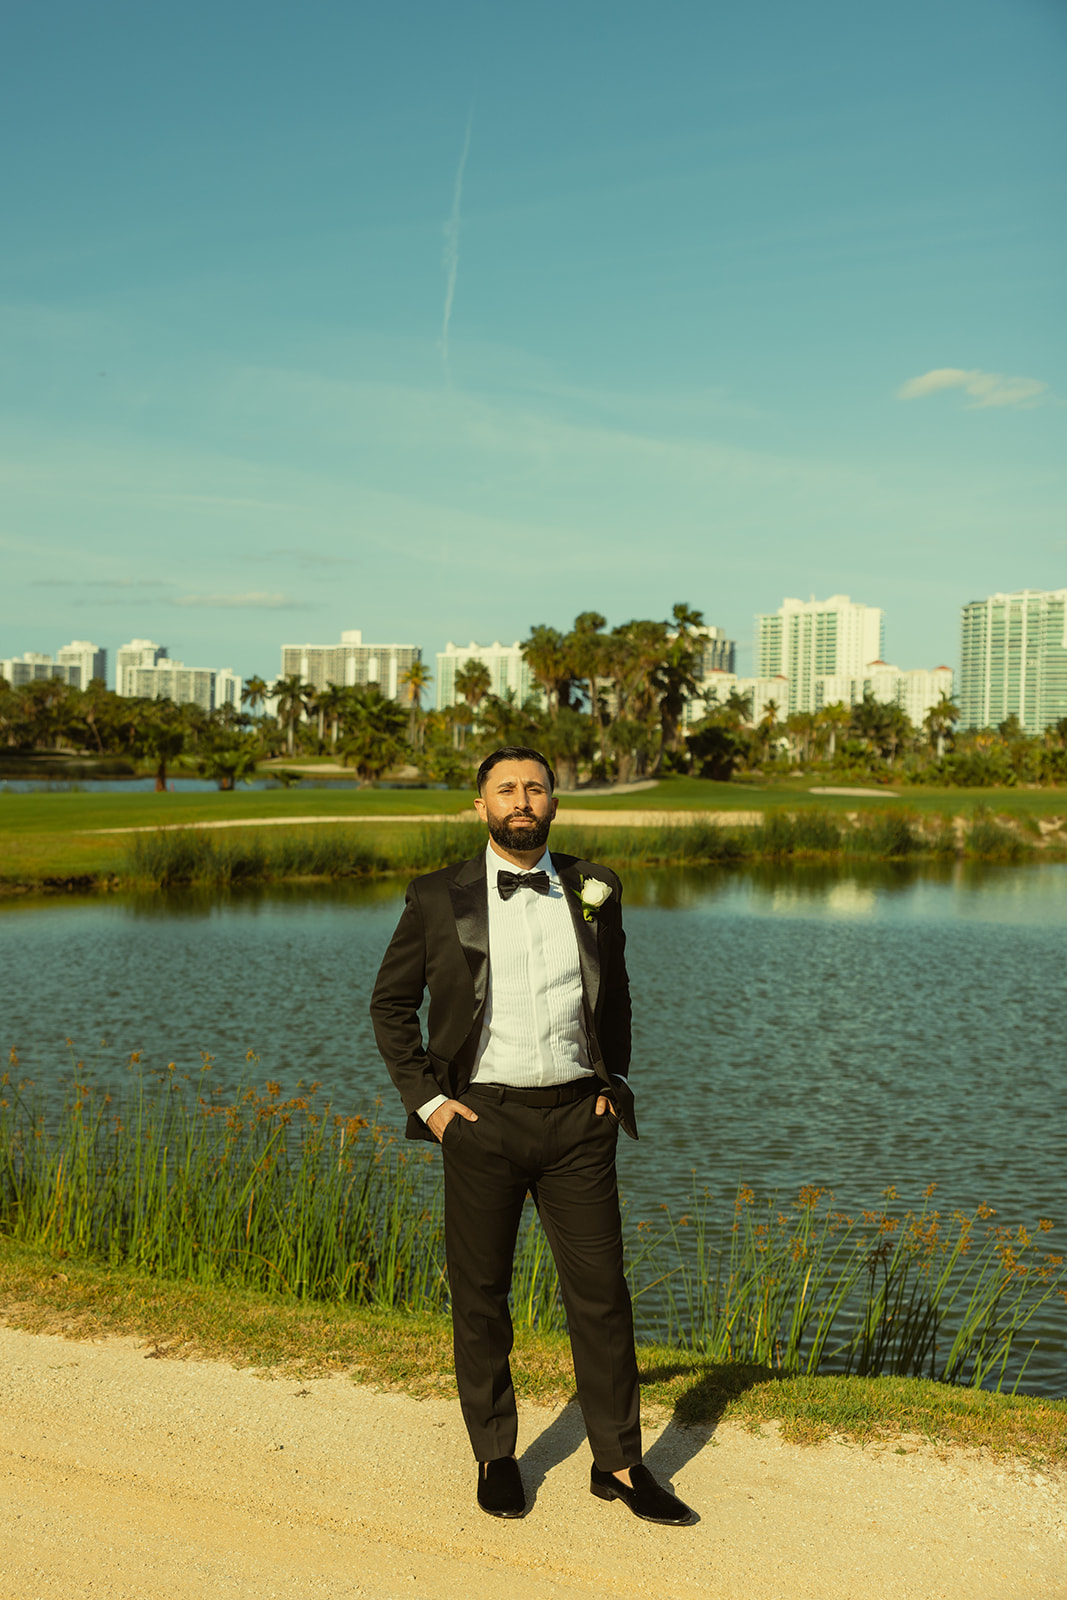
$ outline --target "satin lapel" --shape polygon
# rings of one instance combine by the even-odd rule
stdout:
[[[573,866],[562,868],[557,865],[576,931],[583,988],[591,1019],[595,1015],[600,986],[599,921],[595,916],[588,921],[584,918],[579,898],[582,874]]]
[[[458,935],[469,966],[474,986],[476,1008],[480,1010],[486,999],[488,982],[489,933],[485,862],[482,856],[465,864],[457,878],[448,884]]]

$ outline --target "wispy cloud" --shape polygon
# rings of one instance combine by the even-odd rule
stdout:
[[[191,594],[179,597],[170,602],[173,606],[195,608],[244,609],[278,610],[287,609],[311,609],[310,604],[293,598],[284,593],[272,593],[260,591],[250,591],[237,594],[215,594],[205,595]]]
[[[897,390],[897,397],[904,400],[918,399],[945,389],[961,388],[973,402],[966,409],[1001,407],[1031,408],[1053,399],[1049,385],[1041,380],[985,372],[975,369],[942,368],[932,370],[920,376],[910,379]]]
[[[445,242],[443,256],[443,263],[446,273],[446,284],[441,337],[442,356],[446,379],[449,375],[449,331],[459,263],[459,238],[461,219],[461,204],[464,173],[470,147],[473,111],[468,116],[462,151],[455,179],[452,213],[444,228]]]

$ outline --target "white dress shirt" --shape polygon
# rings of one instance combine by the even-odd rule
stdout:
[[[490,958],[487,1001],[471,1081],[527,1088],[554,1086],[591,1074],[583,1016],[583,996],[577,938],[567,895],[547,849],[533,871],[545,871],[550,881],[547,895],[519,886],[506,902],[497,889],[497,872],[516,872],[515,866],[496,853],[490,840],[486,850]],[[418,1108],[425,1121],[447,1097],[441,1094]]]

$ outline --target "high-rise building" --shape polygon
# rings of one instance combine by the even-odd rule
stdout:
[[[297,675],[317,689],[333,685],[349,687],[377,683],[382,694],[394,699],[405,699],[403,679],[409,668],[421,661],[421,648],[408,644],[364,644],[361,630],[342,631],[340,643],[331,645],[283,645],[281,655],[281,677]]]
[[[167,660],[167,648],[146,639],[135,639],[118,649],[116,657],[116,677],[115,692],[121,696],[130,696],[137,692],[127,687],[125,675],[128,670],[139,668],[154,668],[159,662]]]
[[[716,626],[706,626],[703,630],[706,636],[703,653],[701,676],[706,679],[713,673],[722,672],[731,674],[735,673],[736,653],[735,641],[727,638],[723,630]]]
[[[22,657],[0,659],[0,677],[4,678],[12,688],[18,688],[32,682],[44,680],[58,680],[77,688],[83,687],[80,668],[70,664],[56,662],[51,655],[38,652],[26,652]]]
[[[816,680],[821,677],[864,678],[868,664],[882,657],[884,621],[882,609],[852,602],[847,595],[833,595],[827,601],[785,599],[776,613],[756,615],[757,678],[787,677],[788,681],[788,702],[782,712],[813,711],[819,706]]]
[[[171,700],[176,704],[196,704],[209,714],[227,702],[240,709],[243,680],[229,669],[187,668],[183,662],[168,657],[167,648],[148,640],[135,639],[117,651],[116,693],[122,697]]]
[[[229,669],[220,669],[215,672],[214,706],[218,709],[225,704],[229,704],[239,711],[242,704],[243,678]]]
[[[154,666],[127,666],[123,668],[118,693],[124,697],[147,699],[167,699],[177,704],[195,703],[208,713],[214,710],[214,685],[215,673],[210,669],[187,669],[181,661],[167,659]]]
[[[107,651],[88,641],[75,641],[57,651],[57,662],[62,665],[78,667],[80,675],[79,687],[86,688],[94,678],[106,683],[107,661]]]
[[[504,699],[510,690],[519,705],[538,691],[519,641],[506,647],[497,641],[490,645],[480,645],[472,641],[468,646],[458,646],[449,641],[444,651],[436,654],[436,708],[441,710],[454,704],[461,698],[456,689],[456,673],[464,668],[468,660],[477,660],[485,665],[490,675],[489,693]]]
[[[1026,733],[1037,734],[1067,715],[1067,588],[1050,591],[1027,590],[998,594],[963,606],[960,694],[961,725],[965,728],[993,727],[1015,714]]]

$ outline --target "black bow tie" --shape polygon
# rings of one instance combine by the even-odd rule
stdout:
[[[506,901],[521,887],[529,887],[539,894],[546,895],[550,894],[550,878],[544,870],[527,873],[515,873],[504,870],[497,870],[497,888],[502,899]]]

